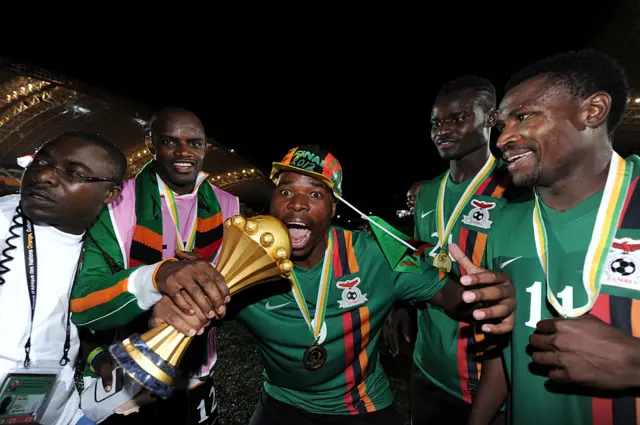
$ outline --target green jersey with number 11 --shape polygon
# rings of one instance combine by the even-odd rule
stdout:
[[[604,191],[600,191],[571,209],[561,212],[551,209],[540,200],[540,215],[534,215],[535,202],[511,203],[502,210],[501,221],[487,247],[488,260],[494,270],[502,270],[510,277],[517,291],[518,307],[516,313],[516,322],[510,347],[505,350],[505,361],[512,389],[508,406],[510,423],[521,425],[627,425],[640,423],[640,400],[630,395],[618,394],[612,396],[583,388],[549,381],[545,368],[534,363],[527,351],[529,340],[540,320],[558,316],[547,298],[547,282],[549,282],[559,309],[567,312],[589,305],[587,291],[583,282],[583,271],[586,267],[595,266],[597,261],[584,263],[593,233],[606,227],[596,228],[596,219]],[[640,159],[635,155],[626,160],[633,166],[628,192],[621,192],[621,213],[609,252],[603,252],[603,271],[600,279],[601,289],[589,313],[622,331],[635,336],[640,335],[640,190],[637,186],[640,169]],[[534,233],[534,217],[541,217],[546,232],[548,280],[542,267],[544,260],[539,259],[536,240],[540,241],[540,233]],[[606,198],[609,206],[615,199]]]

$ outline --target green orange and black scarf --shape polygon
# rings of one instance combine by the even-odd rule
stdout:
[[[136,175],[136,214],[137,222],[133,237],[130,253],[129,267],[152,264],[162,261],[163,241],[162,200],[159,191],[157,177],[151,161]],[[209,261],[213,260],[219,249],[222,242],[223,230],[223,217],[217,197],[211,185],[205,180],[197,189],[197,220],[194,252],[198,253],[201,257]]]

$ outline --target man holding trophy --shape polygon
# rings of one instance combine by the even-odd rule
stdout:
[[[483,284],[482,289],[465,290],[458,282],[440,278],[438,269],[430,268],[423,274],[394,272],[390,267],[375,237],[362,232],[348,231],[331,225],[338,199],[342,199],[342,169],[335,156],[316,146],[302,146],[291,150],[281,162],[274,163],[271,176],[276,185],[271,204],[270,214],[286,226],[290,236],[293,267],[288,280],[257,287],[234,296],[227,319],[234,318],[247,327],[258,340],[265,369],[265,385],[256,410],[251,420],[250,425],[277,424],[400,424],[400,419],[394,408],[389,383],[381,367],[377,347],[385,320],[394,303],[399,300],[434,303],[456,318],[492,319],[492,324],[485,323],[482,328],[489,333],[505,333],[511,330],[515,305],[514,290],[507,276],[498,272],[490,272],[473,265],[456,245],[450,245],[451,253],[469,274],[461,280],[463,284]],[[176,313],[186,317],[168,297],[163,297],[154,308],[153,324],[174,323]],[[473,309],[477,301],[488,301],[492,307]],[[200,312],[196,315],[206,325],[204,315]]]
[[[211,319],[223,317],[229,297],[228,289],[211,264],[217,257],[222,240],[222,229],[224,220],[239,213],[239,201],[236,197],[210,184],[201,168],[208,148],[202,123],[194,114],[181,108],[166,108],[153,115],[146,143],[154,158],[134,178],[124,182],[122,195],[102,212],[87,238],[85,260],[77,283],[73,289],[71,305],[74,323],[96,331],[119,329],[105,344],[121,340],[133,332],[146,332],[149,328],[149,309],[163,297],[172,300],[183,315],[173,314],[171,324],[186,335],[196,337],[188,353],[188,394],[182,391],[162,403],[155,403],[144,410],[146,419],[179,417],[187,423],[213,424],[215,420],[215,394],[210,376],[216,357],[214,328],[205,328]],[[108,353],[103,346],[88,356],[91,364]],[[196,252],[200,258],[190,260],[183,252]],[[198,407],[204,399],[205,413]]]

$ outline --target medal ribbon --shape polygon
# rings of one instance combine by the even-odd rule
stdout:
[[[445,227],[445,220],[444,203],[447,180],[449,179],[450,172],[448,169],[443,177],[440,185],[436,207],[436,222],[440,247],[444,247],[449,236],[462,211],[469,201],[472,196],[485,179],[490,175],[494,168],[496,161],[494,156],[490,154],[490,157],[473,179],[458,201]]]
[[[565,311],[553,292],[549,274],[549,261],[548,240],[541,211],[538,192],[534,191],[535,199],[533,218],[533,228],[537,254],[547,282],[547,299],[558,313],[565,318],[575,318],[581,316],[590,311],[597,299],[601,287],[600,280],[611,245],[617,229],[620,216],[631,179],[633,164],[622,159],[617,153],[613,152],[609,170],[602,198],[600,202],[592,235],[585,258],[582,278],[588,299],[585,305]]]
[[[174,193],[159,176],[157,176],[158,186],[161,198],[164,198],[167,205],[176,230],[176,246],[178,250],[192,252],[195,244],[197,225],[197,198],[191,219],[191,228],[186,246],[182,238],[180,230],[178,211]],[[200,183],[206,180],[207,173],[201,173],[204,178],[200,177]],[[193,191],[196,191],[199,185],[198,183]]]
[[[316,306],[313,322],[313,325],[302,290],[295,276],[295,272],[291,272],[290,280],[292,284],[292,293],[301,312],[313,336],[315,343],[319,338],[320,332],[324,323],[331,271],[331,262],[333,247],[333,240],[330,233],[328,239],[328,243],[323,262],[320,285],[318,291]]]

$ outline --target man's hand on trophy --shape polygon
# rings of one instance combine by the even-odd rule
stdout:
[[[161,293],[170,297],[183,313],[192,316],[196,314],[198,308],[210,319],[222,319],[226,312],[226,305],[230,300],[229,290],[222,275],[209,263],[202,259],[183,259],[179,261],[166,261],[158,268],[155,278],[156,285]],[[187,300],[183,291],[187,293],[195,303],[195,306]]]
[[[197,313],[193,315],[189,315],[182,312],[166,294],[159,302],[154,305],[151,318],[149,321],[149,327],[153,328],[163,324],[167,324],[173,327],[180,332],[190,337],[203,334],[206,327],[210,325],[211,321],[204,316],[200,310],[196,308]],[[192,303],[189,296],[187,294],[184,298],[188,298],[187,302]]]

